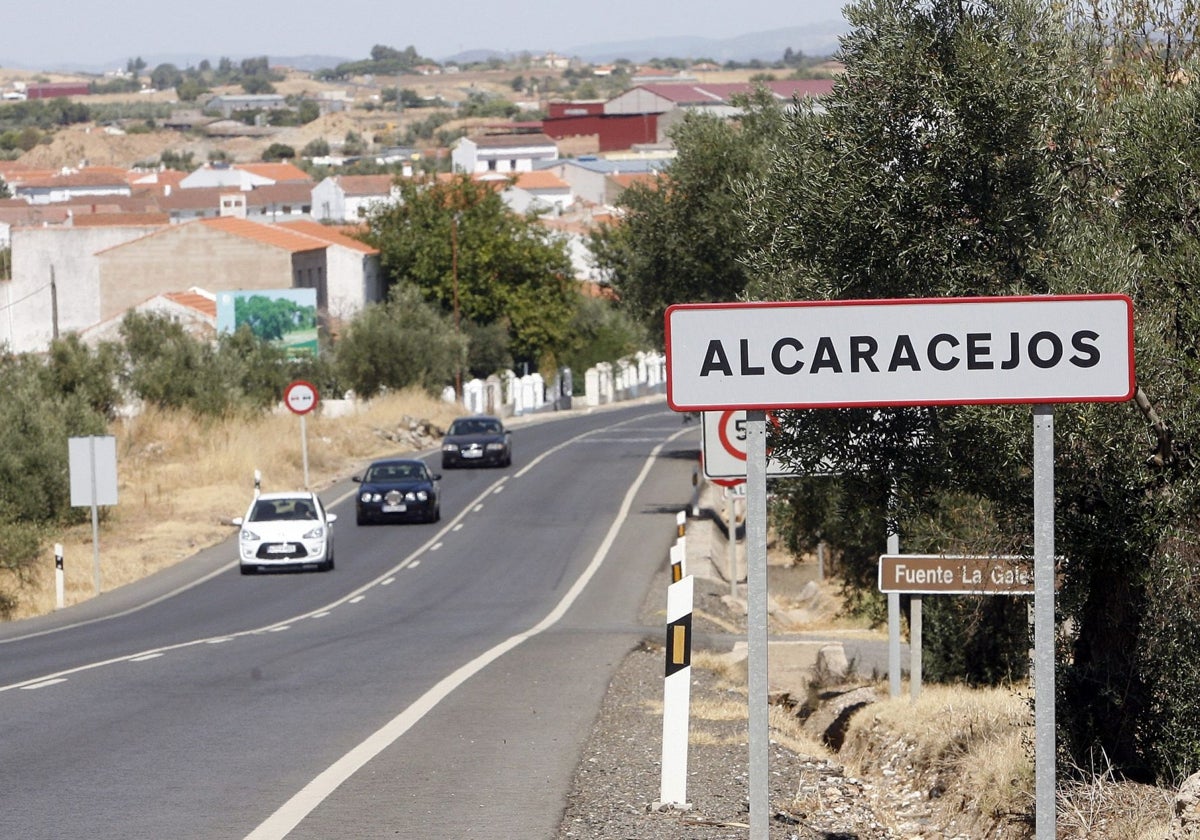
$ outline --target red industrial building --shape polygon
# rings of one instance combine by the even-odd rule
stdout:
[[[46,99],[73,96],[82,96],[89,95],[91,91],[88,83],[82,82],[58,82],[54,83],[31,83],[25,86],[26,99]]]
[[[604,113],[605,101],[554,101],[547,104],[547,115],[542,124],[542,129],[545,134],[555,140],[578,136],[597,136],[599,143],[598,152],[606,152],[628,149],[636,145],[656,142],[658,130],[658,113],[608,115]]]

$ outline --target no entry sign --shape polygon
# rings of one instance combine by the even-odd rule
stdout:
[[[677,411],[751,409],[1115,401],[1129,400],[1134,390],[1132,301],[1124,295],[1084,295],[973,298],[676,305],[666,310],[667,402]]]
[[[289,384],[284,390],[284,401],[287,408],[295,414],[302,415],[312,411],[318,403],[318,395],[316,387],[307,381],[297,380]]]

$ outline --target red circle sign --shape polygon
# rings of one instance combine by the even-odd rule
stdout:
[[[744,414],[744,410],[737,409],[723,411],[718,421],[717,431],[722,446],[728,453],[738,460],[745,461],[747,457],[744,448],[739,448],[734,439],[730,436],[729,429],[730,421],[736,412]],[[766,417],[776,428],[780,428],[780,421],[773,413],[767,412]],[[771,448],[767,449],[767,455],[771,455]]]
[[[310,412],[316,407],[318,400],[318,393],[316,387],[307,381],[298,380],[289,384],[283,393],[284,401],[288,409],[294,413],[301,415]]]

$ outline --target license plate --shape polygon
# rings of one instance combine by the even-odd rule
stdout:
[[[288,554],[292,553],[292,546],[285,544],[273,545],[267,547],[266,553],[271,554]]]
[[[482,455],[482,451],[476,450],[467,450],[462,453],[464,458],[480,458]]]
[[[382,507],[382,512],[386,513],[393,512],[405,512],[407,508],[405,504],[393,504],[395,505],[384,504]]]

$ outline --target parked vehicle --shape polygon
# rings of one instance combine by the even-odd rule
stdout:
[[[285,493],[256,494],[244,516],[232,518],[231,523],[239,528],[239,561],[242,575],[268,570],[314,568],[323,572],[334,569],[334,541],[332,527],[338,516],[326,511],[318,496],[310,492],[283,492]]]
[[[440,485],[441,475],[432,473],[425,463],[416,459],[383,459],[371,463],[363,475],[353,477],[353,481],[362,485],[356,499],[356,517],[358,525],[382,522],[437,522],[440,518]]]
[[[512,461],[511,435],[498,417],[486,415],[477,415],[454,419],[442,441],[442,468],[449,468],[463,466],[510,466]]]

